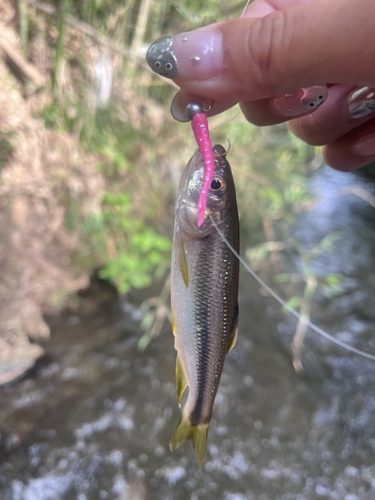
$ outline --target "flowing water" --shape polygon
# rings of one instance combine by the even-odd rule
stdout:
[[[141,353],[136,349],[140,331],[139,295],[120,302],[115,296],[93,310],[75,314],[68,312],[48,319],[53,337],[46,347],[47,355],[27,378],[14,385],[0,390],[0,500],[95,500],[99,499],[204,500],[308,500],[312,499],[369,500],[375,497],[375,363],[351,354],[310,332],[306,338],[303,354],[304,374],[296,374],[292,366],[289,345],[296,328],[296,321],[285,316],[273,299],[260,295],[258,284],[243,272],[240,296],[240,322],[238,342],[227,358],[215,404],[206,465],[198,470],[190,442],[171,454],[167,445],[180,414],[176,401],[174,378],[175,352],[169,326]],[[375,209],[358,196],[345,194],[354,185],[374,191],[372,183],[360,177],[323,169],[314,176],[311,187],[318,200],[313,210],[304,214],[293,231],[302,248],[312,248],[329,232],[340,231],[334,253],[325,252],[315,261],[314,270],[317,274],[342,273],[344,277],[340,295],[329,300],[318,292],[312,310],[312,319],[339,339],[375,354],[374,308],[375,272]],[[285,265],[291,268],[300,265],[296,253],[285,254]],[[243,247],[252,244],[250,237]],[[339,187],[341,195],[334,194]]]

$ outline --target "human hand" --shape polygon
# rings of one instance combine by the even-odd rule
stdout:
[[[292,132],[309,144],[323,145],[323,154],[327,163],[333,167],[345,171],[353,170],[375,160],[375,2],[368,0],[254,0],[247,9],[243,18],[214,24],[192,32],[180,34],[164,40],[165,52],[160,52],[160,41],[153,44],[154,52],[149,51],[148,62],[155,71],[173,79],[181,88],[171,106],[172,115],[179,121],[187,121],[184,112],[187,102],[213,101],[214,105],[207,116],[220,113],[239,102],[245,117],[255,125],[269,125],[286,121]],[[301,88],[317,97],[326,83],[330,83],[324,104],[310,113],[304,105]],[[156,61],[160,61],[161,67],[154,66]]]

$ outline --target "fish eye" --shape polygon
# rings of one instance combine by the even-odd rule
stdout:
[[[154,64],[157,69],[160,69],[161,65],[160,61],[156,61],[155,64]]]
[[[168,63],[166,63],[165,67],[168,71],[172,70],[173,66],[169,61]]]
[[[212,179],[210,187],[213,192],[215,192],[222,191],[225,187],[225,180],[220,177],[217,176]]]

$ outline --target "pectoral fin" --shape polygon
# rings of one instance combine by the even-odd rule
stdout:
[[[181,406],[181,402],[183,394],[187,386],[187,381],[179,355],[177,355],[176,364],[176,383],[177,397],[179,406]]]
[[[186,287],[188,287],[189,281],[189,276],[188,269],[185,252],[183,246],[180,246],[178,250],[178,262],[181,273]]]
[[[230,337],[228,348],[228,353],[235,345],[237,340],[238,328],[238,307],[237,305],[234,315],[234,327],[232,333]]]

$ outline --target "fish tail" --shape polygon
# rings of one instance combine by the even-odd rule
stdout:
[[[170,448],[172,452],[184,442],[191,439],[198,463],[199,467],[202,467],[206,459],[207,441],[207,436],[209,424],[203,424],[195,425],[190,422],[186,417],[182,417],[174,432],[170,441]]]

